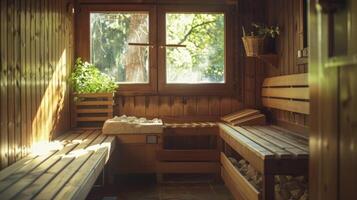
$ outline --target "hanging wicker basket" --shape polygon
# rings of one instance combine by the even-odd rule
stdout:
[[[265,38],[264,37],[254,36],[246,36],[242,37],[243,42],[247,57],[253,57],[258,56],[263,54],[264,52],[265,46],[264,48],[265,41],[264,43]]]

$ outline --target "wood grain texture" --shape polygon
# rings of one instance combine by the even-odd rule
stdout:
[[[276,40],[276,49],[279,60],[277,67],[266,67],[265,73],[267,77],[273,77],[285,75],[289,75],[308,72],[308,65],[306,57],[304,58],[298,58],[298,50],[304,49],[304,41],[303,6],[303,0],[288,1],[280,0],[269,0],[266,2],[267,8],[267,23],[271,25],[278,25],[282,30],[280,35]],[[288,111],[274,109],[269,112],[269,120],[273,122],[282,121],[286,122],[289,124],[295,124],[299,127],[303,126],[307,127],[309,123],[308,116],[305,114],[299,114]],[[294,79],[284,79],[287,81],[294,81]],[[278,80],[280,83],[282,80]],[[290,129],[293,126],[289,126]],[[308,81],[306,77],[306,82]]]
[[[217,96],[153,96],[120,96],[116,98],[116,105],[120,105],[113,112],[118,115],[127,115],[129,116],[134,115],[140,117],[145,117],[152,118],[156,117],[167,118],[183,118],[190,119],[194,121],[205,120],[206,118],[210,118],[218,120],[220,116],[237,111],[241,108],[241,103],[237,101],[236,97],[230,96],[223,97]]]
[[[0,145],[1,161],[1,169],[27,155],[34,143],[48,141],[55,136],[69,128],[69,86],[67,80],[72,64],[73,50],[72,31],[72,13],[67,12],[67,4],[71,0],[61,1],[54,1],[42,0],[38,1],[4,0],[1,4],[0,24],[1,68],[0,73],[1,81],[0,88],[1,109],[0,113],[1,121]]]

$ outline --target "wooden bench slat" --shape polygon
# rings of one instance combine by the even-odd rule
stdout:
[[[309,138],[308,136],[293,132],[289,130],[278,126],[273,125],[272,124],[269,128],[279,131],[282,133],[298,137],[299,138],[304,138],[306,143],[307,145],[308,143]]]
[[[157,159],[160,161],[215,161],[219,160],[219,152],[216,150],[158,150],[156,154],[157,154]]]
[[[229,126],[222,123],[219,124],[220,128],[220,136],[225,143],[226,143],[242,156],[257,170],[261,172],[265,171],[264,170],[264,162],[265,160],[269,160],[275,158],[275,154],[266,149],[240,134],[235,130]]]
[[[0,181],[0,193],[2,192],[11,185],[23,177],[28,173],[37,167],[57,152],[58,151],[52,151],[44,155],[41,155],[32,160],[29,164],[24,166],[20,168],[9,176],[4,179]]]
[[[281,98],[296,99],[309,100],[309,88],[307,87],[303,87],[301,88],[263,88],[262,91],[262,96],[265,97],[272,97]]]
[[[62,158],[62,156],[73,150],[78,144],[79,143],[72,143],[68,144],[62,149],[58,151],[48,159],[41,164],[36,168],[27,174],[0,194],[3,200],[10,199],[14,197],[14,196],[25,188],[44,173]],[[78,137],[75,137],[76,140],[86,139],[86,137],[88,137],[91,132],[89,131],[82,134]],[[77,134],[72,134],[75,135]]]
[[[268,78],[264,79],[263,83],[263,87],[269,87],[288,86],[307,86],[308,84],[308,74],[306,73],[302,73],[304,74],[296,74],[288,75],[273,77]]]
[[[109,98],[113,98],[114,96],[114,94],[112,93],[88,93],[84,94],[76,94],[75,93],[76,97],[85,98],[96,98],[100,97],[100,98],[104,97]]]
[[[227,174],[229,176],[224,178],[230,178],[233,184],[230,186],[239,191],[240,195],[245,197],[247,199],[251,200],[255,199],[257,200],[261,199],[261,193],[249,183],[249,182],[235,167],[229,160],[225,155],[224,153],[221,153],[221,159],[222,167],[225,171]]]
[[[102,106],[100,105],[106,106],[104,105],[109,106],[113,105],[113,100],[109,100],[111,101],[86,101],[80,102],[82,101],[76,102],[75,101],[75,105],[78,106],[85,106],[89,105],[87,106],[91,105]]]
[[[231,121],[247,117],[254,115],[260,114],[260,111],[259,110],[249,109],[244,109],[244,110],[236,112],[233,113],[225,116],[221,117],[221,120],[228,122],[232,122]]]
[[[76,111],[74,112],[79,113],[110,113],[108,114],[112,113],[111,114],[113,113],[113,109],[76,109]]]
[[[79,170],[79,172],[74,175],[71,179],[62,189],[56,196],[55,199],[61,200],[64,199],[85,199],[90,190],[92,186],[95,182],[102,170],[108,158],[110,153],[110,149],[108,149],[108,146],[113,146],[115,141],[114,137],[107,137],[105,141],[101,144],[101,148],[95,151],[95,152],[86,162]]]
[[[79,122],[90,122],[101,121],[105,121],[110,118],[108,116],[102,117],[90,117],[86,116],[88,117],[78,117],[75,119]]]
[[[259,137],[287,151],[298,157],[307,157],[308,155],[307,151],[304,150],[292,145],[289,143],[285,141],[283,141],[278,138],[265,133],[265,132],[259,129],[257,129],[253,127],[245,126],[246,127],[242,127],[252,133],[258,137]]]
[[[291,153],[268,141],[253,134],[249,131],[240,127],[232,127],[241,134],[253,141],[255,142],[264,148],[267,149],[272,152],[277,156],[281,158],[285,158],[292,157],[292,155]]]
[[[265,115],[261,114],[257,114],[255,115],[254,115],[239,119],[231,121],[231,124],[235,126],[238,125],[242,126],[245,125],[250,125],[257,124],[264,125],[266,120]]]
[[[262,126],[254,126],[254,128],[258,129],[267,134],[277,138],[296,147],[301,148],[299,149],[306,151],[307,153],[309,148],[308,144],[308,140],[306,140],[302,138],[294,137],[293,135],[289,134],[283,134],[285,133],[278,131],[280,130],[275,130],[271,129],[271,126],[266,127]]]
[[[31,163],[34,159],[38,157],[38,155],[31,154],[16,162],[10,166],[0,171],[0,181],[7,177],[11,175],[19,169]],[[57,141],[62,141],[66,139],[67,138],[74,138],[79,136],[79,134],[73,134],[73,132],[69,132],[58,137],[58,140],[54,140]],[[79,131],[81,132],[83,132],[84,131]],[[79,132],[78,131],[74,131],[77,132]]]
[[[37,194],[55,177],[64,169],[75,159],[73,155],[69,157],[63,157],[56,163],[52,166],[30,185],[21,192],[22,193],[17,194],[16,198],[19,199],[31,199]],[[95,139],[99,136],[99,134],[92,131],[86,131],[81,138],[78,138],[78,140],[83,140],[83,141],[74,147],[69,153],[83,149],[90,145],[93,141]]]
[[[16,171],[21,168],[27,165],[31,162],[36,158],[39,156],[37,155],[33,155],[31,154],[18,161],[6,168],[0,171],[0,181],[11,175]]]
[[[41,190],[39,194],[34,197],[34,199],[51,199],[55,197],[55,196],[63,187],[68,181],[77,171],[91,156],[94,153],[93,150],[89,150],[89,149],[101,144],[104,140],[105,140],[106,136],[101,135],[95,139],[84,151],[75,152],[71,152],[70,155],[74,156],[76,158],[63,170],[49,183],[46,186],[43,190]]]
[[[263,105],[267,107],[294,112],[299,113],[305,114],[309,114],[310,112],[310,107],[309,109],[310,103],[306,101],[294,101],[286,99],[279,99],[269,98],[263,97],[262,100]]]

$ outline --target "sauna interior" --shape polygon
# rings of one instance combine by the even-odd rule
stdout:
[[[0,29],[0,117],[1,121],[0,142],[0,199],[120,200],[357,200],[357,27],[357,1],[353,0],[1,0]]]

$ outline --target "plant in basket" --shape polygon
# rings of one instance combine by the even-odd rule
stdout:
[[[80,124],[87,123],[86,126],[92,126],[98,122],[103,122],[107,119],[112,118],[113,114],[113,110],[114,100],[113,102],[114,93],[119,87],[113,78],[101,72],[96,66],[92,64],[87,62],[83,62],[81,58],[78,58],[75,63],[74,69],[70,77],[70,81],[74,91],[75,113],[75,119],[77,128],[82,125]]]
[[[114,79],[106,74],[102,73],[96,66],[92,64],[87,62],[83,62],[81,58],[78,58],[75,63],[74,70],[70,76],[70,80],[75,93],[77,94],[94,93],[112,93],[116,91],[119,87],[117,83],[115,83]]]
[[[247,56],[251,57],[258,56],[265,53],[266,50],[271,52],[274,48],[274,40],[279,34],[280,36],[280,28],[277,26],[269,26],[253,23],[252,22],[252,26],[248,34],[246,31],[244,27],[242,27],[243,31],[243,36],[242,38],[244,46],[246,53]]]

